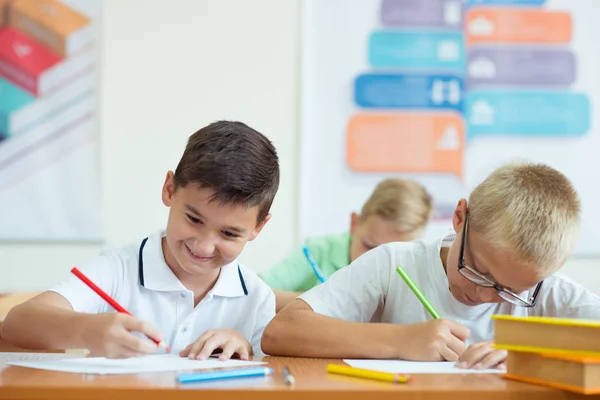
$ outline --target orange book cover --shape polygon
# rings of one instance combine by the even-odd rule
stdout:
[[[554,354],[550,353],[546,354],[509,351],[507,362],[507,371],[504,377],[515,380],[551,387],[583,394],[600,394],[600,357],[595,357],[578,355]]]
[[[85,47],[91,40],[92,36],[90,19],[76,10],[57,0],[11,0],[8,9],[8,24],[34,38],[52,50],[63,56],[69,56]]]

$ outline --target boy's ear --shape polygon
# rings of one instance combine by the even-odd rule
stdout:
[[[462,232],[462,228],[466,218],[468,206],[467,205],[467,200],[463,198],[464,199],[460,199],[454,211],[452,220],[453,224],[453,228],[456,233]]]
[[[175,190],[174,174],[172,171],[168,171],[163,185],[162,192],[162,201],[165,206],[170,207],[172,203],[172,200]]]
[[[261,231],[267,222],[271,219],[272,215],[271,214],[267,214],[267,216],[259,223],[250,236],[248,240],[249,241],[251,241],[255,239]]]
[[[351,216],[350,233],[352,235],[354,235],[356,230],[358,227],[360,221],[360,217],[356,212],[352,212]]]

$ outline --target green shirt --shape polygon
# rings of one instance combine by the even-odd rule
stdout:
[[[288,291],[299,292],[303,292],[308,290],[320,283],[305,255],[302,248],[298,248],[282,261],[266,271],[260,274],[261,278],[270,286],[274,289]],[[307,238],[305,245],[308,249],[312,257],[325,277],[328,278],[335,272],[341,268],[350,264],[350,245],[351,237],[349,233],[338,235],[331,235]]]

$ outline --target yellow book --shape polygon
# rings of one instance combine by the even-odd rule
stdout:
[[[594,356],[600,356],[600,343],[597,339],[600,333],[600,321],[558,318],[538,317],[518,317],[499,315],[495,315],[491,318],[495,321],[494,343],[496,348],[523,352],[568,354]]]

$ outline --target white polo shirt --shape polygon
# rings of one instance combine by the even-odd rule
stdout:
[[[222,267],[217,282],[195,308],[194,293],[183,286],[165,262],[161,244],[164,231],[151,235],[148,239],[119,249],[111,248],[103,250],[99,256],[79,269],[121,305],[136,317],[151,323],[163,333],[164,339],[175,354],[194,341],[208,329],[233,329],[242,333],[252,345],[255,354],[262,354],[260,343],[264,328],[275,315],[275,298],[272,290],[253,272],[235,261]],[[76,312],[95,313],[114,311],[108,304],[76,277],[71,274],[51,289],[65,297]]]
[[[376,322],[406,324],[420,323],[433,319],[396,271],[397,266],[402,266],[407,273],[442,317],[459,323],[470,328],[469,344],[493,339],[493,314],[520,316],[538,316],[595,319],[600,320],[600,297],[596,295],[559,273],[554,274],[545,280],[540,292],[536,306],[532,308],[519,307],[506,302],[467,306],[455,300],[449,289],[448,280],[440,258],[440,250],[443,242],[447,246],[451,241],[440,241],[418,240],[413,242],[384,244],[364,254],[348,266],[337,271],[324,283],[299,296],[317,313],[336,318],[356,322]],[[447,268],[459,268],[456,264]],[[522,296],[530,297],[531,293]]]

